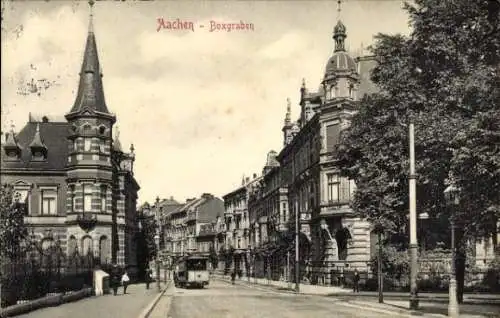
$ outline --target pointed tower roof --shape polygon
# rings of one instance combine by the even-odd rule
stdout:
[[[285,127],[287,127],[291,126],[291,103],[290,98],[287,98],[287,105],[285,118],[284,123]]]
[[[10,133],[6,133],[6,139],[4,145],[3,143],[4,149],[20,149],[20,148],[19,144],[15,135],[14,128],[14,124],[12,124]]]
[[[34,137],[32,141],[29,146],[31,148],[46,149],[46,147],[44,143],[40,134],[40,127],[38,123],[37,122],[36,131]]]
[[[116,131],[115,138],[113,142],[113,150],[119,152],[123,152],[121,144],[119,138],[119,131],[117,126]]]
[[[92,111],[111,115],[106,105],[104,94],[101,69],[98,56],[96,41],[94,33],[92,8],[94,4],[93,0],[89,1],[90,9],[90,14],[88,32],[81,70],[80,74],[80,78],[76,100],[69,114],[81,112],[85,109],[88,109]]]
[[[340,0],[338,2],[338,14],[337,23],[334,29],[333,40],[334,38],[335,44],[334,52],[328,61],[325,70],[325,77],[332,75],[334,75],[339,72],[356,72],[357,68],[354,60],[346,51],[345,45],[345,41],[347,34],[345,25],[341,22],[340,17],[340,6],[342,1]]]

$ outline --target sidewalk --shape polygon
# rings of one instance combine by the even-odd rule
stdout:
[[[250,278],[244,277],[240,279],[236,279],[236,284],[258,285],[267,286],[271,288],[274,288],[285,291],[294,291],[289,288],[294,288],[294,284],[290,284],[284,281],[277,281],[269,280],[262,278]],[[353,293],[349,290],[338,287],[321,286],[315,285],[300,284],[300,294],[321,295],[328,295],[334,293],[343,295]],[[215,279],[218,279],[230,282],[230,278],[221,275],[214,274],[211,276]]]
[[[347,300],[348,303],[364,307],[377,308],[381,308],[387,310],[406,310],[414,314],[425,314],[426,316],[441,317],[448,317],[448,305],[445,303],[439,303],[423,301],[420,302],[418,310],[411,310],[409,307],[409,301],[395,300],[384,300],[384,303],[378,303],[378,300],[367,300],[363,301],[357,300]],[[500,306],[495,305],[460,304],[459,308],[460,318],[481,318],[485,317],[490,318],[495,318],[500,317]]]
[[[150,289],[146,289],[145,284],[131,284],[127,290],[127,294],[123,295],[123,289],[119,287],[119,294],[116,296],[110,295],[96,296],[65,304],[55,307],[49,307],[37,310],[17,317],[42,318],[64,318],[68,317],[75,318],[84,318],[95,317],[104,318],[127,317],[135,317],[157,297],[158,293],[154,285],[150,285]]]
[[[139,316],[139,318],[162,318],[166,317],[169,311],[172,299],[174,288],[174,282],[168,281],[166,286],[160,297],[156,301],[149,310],[142,315]]]
[[[351,289],[347,289],[333,286],[325,286],[304,284],[300,284],[300,294],[319,295],[346,298],[378,298],[378,292],[363,291],[355,294]],[[236,284],[257,285],[285,291],[293,291],[295,284],[282,281],[276,281],[256,278],[247,278],[236,279]],[[500,294],[464,294],[464,304],[481,304],[496,305],[500,306]],[[421,301],[428,302],[437,302],[448,303],[448,293],[419,293],[418,296]],[[384,298],[398,301],[408,301],[409,294],[402,292],[384,292]],[[214,274],[213,278],[230,282],[230,277]]]

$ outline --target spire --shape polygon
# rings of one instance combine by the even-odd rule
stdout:
[[[93,22],[93,6],[95,3],[95,1],[91,0],[89,2],[90,9],[89,20],[88,34],[89,33],[94,33]]]
[[[17,141],[14,130],[15,128],[15,126],[12,121],[11,124],[11,129],[10,133],[6,133],[6,138],[5,142],[3,146],[6,151],[7,153],[8,151],[9,150],[15,152],[20,151],[20,147]]]
[[[341,7],[342,0],[338,0],[337,2],[338,6],[337,11],[337,21],[338,21],[334,29],[334,33],[333,38],[335,41],[335,52],[341,51],[345,51],[345,44],[346,32],[346,28],[340,19]]]
[[[115,138],[113,142],[113,150],[119,152],[123,152],[121,144],[119,140],[119,131],[118,127],[116,127],[116,131]]]
[[[37,123],[36,130],[34,137],[32,141],[29,146],[31,149],[32,155],[35,157],[46,157],[47,149],[47,148],[44,143],[40,133],[40,127],[39,123]]]
[[[86,108],[90,109],[90,110],[111,115],[108,110],[105,102],[100,63],[99,62],[93,24],[93,10],[94,0],[89,1],[90,9],[88,33],[86,43],[81,70],[80,74],[80,78],[76,100],[70,112],[71,113],[79,112]]]
[[[289,126],[291,125],[291,103],[290,98],[287,98],[287,105],[285,118],[284,123],[284,125],[288,127]]]

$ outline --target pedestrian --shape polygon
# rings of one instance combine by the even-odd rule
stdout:
[[[126,270],[125,271],[121,278],[121,282],[123,286],[124,292],[125,295],[126,293],[126,291],[130,281],[130,279]]]
[[[152,276],[151,278],[152,272],[148,267],[146,270],[145,276],[146,288],[147,289],[149,289],[149,286],[151,282]]]
[[[354,283],[353,285],[354,291],[355,293],[359,293],[359,286],[360,276],[356,268],[354,272],[353,283]]]
[[[120,284],[120,275],[118,267],[116,264],[114,264],[111,271],[110,280],[110,284],[113,290],[113,293],[116,297],[118,289],[118,288]]]
[[[231,274],[231,281],[234,286],[235,283],[236,273],[234,270]]]

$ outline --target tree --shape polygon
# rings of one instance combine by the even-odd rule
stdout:
[[[155,236],[157,233],[157,223],[154,217],[150,216],[146,216],[141,219],[141,231],[138,237],[138,262],[141,268],[141,272],[144,272],[144,270],[148,265],[149,262],[156,257],[157,253],[157,248],[155,240]]]
[[[21,243],[27,236],[27,229],[24,223],[24,218],[25,210],[23,204],[20,203],[20,198],[19,194],[14,195],[12,187],[8,185],[2,185],[0,189],[0,256],[3,259],[13,259],[19,255],[20,251]]]
[[[210,246],[209,253],[209,260],[212,266],[213,270],[216,270],[218,266],[218,258],[217,253],[213,244]]]
[[[356,181],[357,189],[352,206],[359,215],[371,221],[383,219],[387,229],[406,235],[408,200],[408,136],[406,124],[412,121],[416,126],[415,143],[417,179],[417,209],[419,213],[427,212],[431,218],[448,219],[452,211],[461,227],[458,236],[460,247],[471,237],[482,237],[496,234],[500,208],[500,147],[500,72],[498,66],[500,54],[500,35],[498,19],[500,5],[498,0],[445,0],[415,0],[413,5],[405,4],[405,9],[409,14],[412,31],[410,36],[378,34],[372,50],[378,63],[370,77],[380,92],[364,97],[349,128],[344,132],[336,155],[342,172]],[[446,208],[443,191],[451,182],[462,188],[462,205],[455,211]],[[465,252],[461,247],[457,264],[457,280],[459,284],[459,300],[461,300],[465,266]]]

